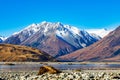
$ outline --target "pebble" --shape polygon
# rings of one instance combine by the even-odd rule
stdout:
[[[38,76],[37,73],[39,72],[35,71],[37,72],[0,72],[0,80],[111,80],[115,79],[113,80],[118,79],[116,80],[120,79],[120,72],[83,72],[85,71],[81,72],[77,72],[79,71],[75,72],[71,71],[72,72],[64,72],[57,74],[52,74],[46,73]]]

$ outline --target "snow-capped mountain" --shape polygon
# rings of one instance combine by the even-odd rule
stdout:
[[[27,27],[19,32],[16,33],[12,35],[12,36],[8,38],[4,41],[5,43],[16,44],[29,46],[37,48],[42,50],[46,52],[55,57],[57,57],[74,51],[88,46],[92,44],[100,39],[98,36],[92,35],[87,32],[83,30],[79,30],[78,28],[68,25],[64,25],[59,22],[56,23],[46,22],[45,21],[39,24],[33,24]]]
[[[5,43],[15,44],[19,44],[23,42],[27,39],[32,35],[36,33],[37,31],[42,30],[40,31],[44,30],[44,33],[47,31],[50,26],[54,26],[54,22],[53,24],[49,22],[44,21],[44,22],[39,23],[41,24],[32,24],[27,27],[24,29],[18,32],[16,32],[6,40],[5,39]]]
[[[70,44],[74,46],[76,46],[76,48],[83,47],[83,48],[87,46],[95,41],[99,40],[101,38],[95,37],[95,36],[90,34],[87,32],[83,30],[80,30],[73,26],[65,25],[60,27],[59,27],[60,29],[59,28],[56,32],[57,36],[61,38]],[[64,28],[60,28],[62,27]]]
[[[112,30],[102,29],[87,29],[86,31],[91,34],[95,34],[100,36],[102,38],[109,34]]]
[[[63,61],[98,61],[102,62],[100,61],[107,62],[105,61],[110,62],[116,62],[114,61],[119,62],[120,60],[120,26],[118,26],[118,27],[107,35],[107,36],[103,38],[99,41],[94,44],[93,44],[86,48],[79,50],[78,50],[74,52],[60,57],[59,59]]]
[[[0,43],[2,43],[6,38],[0,35]]]

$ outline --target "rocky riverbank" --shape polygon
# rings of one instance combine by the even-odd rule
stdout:
[[[0,80],[119,80],[120,78],[120,71],[118,70],[85,70],[81,71],[77,70],[78,71],[74,70],[69,71],[71,70],[69,70],[65,70],[67,71],[62,71],[62,73],[55,74],[51,74],[47,73],[40,75],[36,75],[39,73],[36,71],[31,71],[25,72],[27,71],[12,72],[14,71],[10,72],[0,72]]]

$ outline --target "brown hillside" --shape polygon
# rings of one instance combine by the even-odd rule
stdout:
[[[120,25],[116,30],[112,31],[109,35],[105,37],[101,40],[90,46],[83,49],[79,50],[67,55],[60,57],[61,60],[74,61],[120,61]]]
[[[0,44],[0,61],[9,62],[11,62],[16,61],[14,62],[23,61],[38,61],[36,62],[41,61],[55,61],[52,57],[45,53],[37,49],[36,49],[29,47],[16,45],[6,44]]]
[[[37,34],[36,35],[29,38],[30,39],[25,41],[21,44],[24,45],[28,46],[29,43],[29,46],[33,47],[37,47],[36,48],[46,52],[46,53],[50,53],[48,54],[54,57],[57,57],[63,55],[63,54],[67,54],[68,52],[72,52],[76,50],[77,49],[73,46],[60,39],[56,36],[54,35],[56,34],[52,34],[48,36],[44,37],[37,37],[41,35]]]

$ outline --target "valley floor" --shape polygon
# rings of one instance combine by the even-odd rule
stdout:
[[[19,71],[11,70],[12,71],[7,70],[3,71],[4,70],[0,70],[0,80],[119,80],[120,78],[120,68],[116,68],[110,69],[112,68],[108,69],[110,68],[105,69],[107,68],[103,69],[77,69],[71,70],[65,69],[67,70],[60,70],[63,72],[56,74],[52,74],[46,73],[41,75],[37,75],[39,70],[33,70],[35,69],[27,70],[17,70]],[[0,65],[0,67],[2,67],[1,65],[4,65],[2,64],[10,66],[18,64],[33,64],[31,65],[40,64],[46,65],[51,64],[69,64],[70,67],[73,64],[85,64],[83,65],[92,64],[96,64],[94,65],[99,64],[120,64],[119,62],[64,62],[66,63],[58,62],[36,62],[38,63],[30,62],[24,62],[26,63],[20,62],[13,62],[15,63],[11,62],[7,63],[1,62]]]

